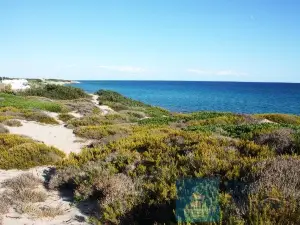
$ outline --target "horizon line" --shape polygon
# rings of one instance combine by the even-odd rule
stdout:
[[[144,82],[142,81],[157,82],[215,82],[232,83],[278,83],[295,84],[300,84],[300,82],[281,81],[233,81],[214,81],[196,80],[128,80],[114,80],[102,79],[104,80],[98,79],[95,80],[91,79],[79,79],[75,80],[69,79],[67,80],[76,81],[125,81],[123,82],[129,81]],[[51,79],[57,79],[59,80],[60,78],[48,78]],[[36,79],[34,78],[28,78],[31,79]],[[64,80],[64,79],[60,79],[62,80]],[[27,78],[22,78],[25,79]]]

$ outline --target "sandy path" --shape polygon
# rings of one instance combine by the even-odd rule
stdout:
[[[98,95],[90,94],[92,97],[92,101],[96,107],[100,109],[101,110],[103,115],[108,115],[106,114],[111,113],[116,112],[113,109],[108,106],[104,105],[99,105],[98,101],[97,98],[98,100]]]
[[[6,126],[10,133],[14,134],[23,135],[27,136],[35,140],[40,141],[47,145],[54,146],[68,154],[71,152],[75,152],[76,153],[80,152],[81,148],[90,143],[88,142],[76,137],[73,132],[73,130],[67,128],[62,125],[46,125],[42,124],[32,121],[28,121],[20,120],[23,126],[19,127],[10,127]]]

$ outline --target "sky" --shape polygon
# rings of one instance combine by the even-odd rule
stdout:
[[[81,80],[181,80],[279,82],[300,82],[300,0],[104,0],[0,0],[0,76],[17,77],[50,78]]]

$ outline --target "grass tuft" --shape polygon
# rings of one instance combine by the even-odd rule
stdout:
[[[22,124],[19,120],[15,120],[11,119],[13,120],[7,120],[3,122],[3,124],[11,127],[18,127],[22,126]]]

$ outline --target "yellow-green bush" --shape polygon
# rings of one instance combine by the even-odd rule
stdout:
[[[28,109],[20,109],[13,107],[2,107],[4,108],[0,108],[0,122],[1,122],[12,119],[21,119],[26,120],[39,122],[49,124],[58,124],[58,122],[53,118],[42,112],[38,110]]]
[[[277,123],[281,123],[295,125],[300,125],[300,116],[287,114],[258,114],[254,116],[261,119],[267,119],[273,122]]]
[[[48,124],[59,124],[58,121],[44,113],[36,111],[28,111],[24,113],[23,112],[22,117],[23,117],[27,120],[37,121],[38,122]]]
[[[16,135],[10,134],[0,134],[0,169],[25,169],[37,166],[50,165],[54,164],[63,158],[65,155],[63,152],[53,147],[46,146],[45,144],[34,142],[33,140]]]
[[[14,117],[8,116],[0,116],[0,123],[13,118]]]
[[[59,114],[58,118],[63,121],[66,122],[74,118],[76,118],[72,115],[67,113],[61,113],[63,114]]]
[[[74,131],[75,134],[81,137],[92,139],[100,139],[107,136],[111,135],[120,134],[125,134],[129,132],[130,132],[130,128],[128,126],[116,125],[106,125],[104,126],[84,126],[76,128]]]
[[[76,127],[85,126],[89,126],[104,125],[113,124],[109,121],[105,120],[105,117],[101,116],[85,116],[85,117],[73,119],[73,120],[68,121],[68,125],[71,126]]]
[[[245,121],[246,121],[244,117],[239,115],[223,115],[225,116],[221,116],[207,119],[201,120],[192,120],[188,122],[188,125],[192,126],[205,125],[221,125],[234,124],[238,125],[239,124],[245,123]]]

